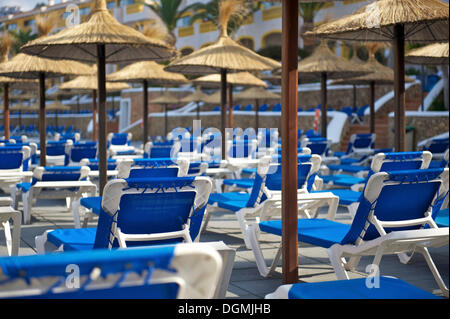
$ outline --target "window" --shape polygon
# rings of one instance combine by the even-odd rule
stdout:
[[[86,15],[90,13],[90,7],[84,7],[86,8],[81,8],[79,11],[80,15]]]
[[[115,8],[115,1],[109,1],[111,2],[107,2],[107,9],[111,9]]]
[[[120,102],[120,108],[119,127],[119,131],[121,131],[130,125],[131,114],[130,99],[121,99]]]
[[[190,26],[190,16],[187,16],[183,17],[179,19],[178,18],[177,25],[175,26],[180,27],[185,27]]]
[[[24,26],[27,27],[31,26],[35,24],[35,19],[32,19],[24,21]]]
[[[9,29],[7,30],[12,30],[10,31],[17,29],[17,24],[15,23],[11,24],[9,24],[7,28]]]
[[[134,4],[136,2],[133,0],[121,0],[120,5],[121,7]]]

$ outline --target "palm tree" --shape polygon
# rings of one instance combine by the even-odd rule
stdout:
[[[180,7],[183,1],[184,0],[161,0],[157,1],[153,1],[153,3],[142,2],[147,6],[155,12],[161,19],[165,25],[167,29],[168,35],[168,39],[165,41],[175,46],[176,41],[176,37],[174,31],[177,25],[177,21],[181,18],[183,14],[191,9],[193,5],[188,6],[180,10]]]
[[[194,12],[190,19],[190,23],[193,24],[195,21],[200,20],[205,22],[210,21],[219,26],[219,5],[222,0],[212,0],[206,3],[194,3],[191,7]],[[249,0],[242,0],[243,6],[242,5],[243,10],[237,14],[230,18],[227,31],[230,35],[236,32],[245,20],[252,14],[256,11],[260,10],[262,3],[258,1],[257,2]]]
[[[22,46],[28,42],[33,40],[37,38],[39,36],[38,35],[34,33],[33,34],[31,29],[27,29],[23,30],[10,30],[9,32],[13,37],[14,39],[12,47],[12,54],[15,55],[17,54]]]
[[[302,36],[308,31],[313,30],[314,26],[314,20],[318,12],[324,7],[326,3],[322,2],[317,2],[313,3],[299,3],[299,13],[303,20],[303,24],[300,29],[300,35],[303,41],[303,47],[304,51],[311,53],[316,44],[315,40]]]

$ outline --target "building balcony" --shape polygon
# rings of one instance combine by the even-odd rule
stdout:
[[[135,3],[137,4],[132,4],[127,6],[126,9],[126,13],[127,15],[139,13],[143,11],[144,5],[140,3]]]
[[[200,24],[200,33],[205,33],[215,31],[219,28],[212,22],[210,21],[206,22],[204,22]]]
[[[281,18],[282,14],[282,7],[280,6],[275,6],[277,7],[273,7],[265,9],[262,12],[262,20],[265,21],[274,19]]]
[[[179,27],[178,30],[178,37],[185,37],[194,35],[194,27],[192,24],[191,26]]]

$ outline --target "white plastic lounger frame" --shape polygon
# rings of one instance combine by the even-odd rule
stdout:
[[[91,170],[86,166],[82,166],[80,170],[80,178],[76,181],[39,181],[32,185],[28,192],[22,193],[23,211],[23,220],[24,224],[30,224],[33,202],[35,202],[37,198],[56,199],[66,199],[66,205],[67,209],[72,209],[72,203],[83,197],[83,194],[92,194],[92,196],[96,193],[97,187],[95,184],[87,180],[81,180],[86,178]],[[40,180],[45,171],[44,167],[36,167],[33,172],[33,178]],[[72,188],[77,188],[76,192]]]
[[[169,239],[182,237],[186,243],[192,242],[189,231],[190,219],[188,221],[183,230],[165,233],[145,234],[126,234],[121,231],[116,222],[113,223],[112,238],[117,238],[119,245],[123,248],[127,247],[126,242],[129,241],[149,241]],[[102,208],[107,212],[112,215],[116,214],[115,217],[117,222],[117,211],[119,209],[120,197],[125,194],[136,193],[142,193],[142,190],[130,189],[132,190],[123,191],[124,183],[127,184],[123,179],[118,179],[108,183],[105,187],[104,194],[102,201]],[[212,188],[212,184],[209,178],[205,177],[196,177],[192,184],[194,186],[196,194],[193,209],[206,205]],[[184,187],[177,190],[177,192],[192,191],[192,187]],[[200,236],[200,232],[196,240],[198,241]],[[114,240],[110,240],[111,243]]]
[[[20,240],[21,228],[21,224],[22,214],[18,211],[9,206],[0,206],[0,223],[4,230],[7,250],[9,256],[14,255],[18,255],[19,251]],[[11,233],[11,226],[10,222],[12,219],[13,225],[13,230]],[[2,204],[4,204],[6,200],[2,199]]]
[[[371,224],[375,226],[380,236],[372,240],[364,241],[360,238],[364,236],[364,232],[354,244],[341,245],[336,243],[327,249],[328,254],[338,280],[350,279],[346,270],[354,270],[362,256],[374,256],[372,265],[379,266],[382,256],[388,254],[397,254],[414,251],[422,253],[438,285],[444,294],[448,297],[449,292],[428,251],[428,247],[440,247],[449,244],[449,229],[438,227],[432,218],[431,213],[431,206],[422,218],[399,221],[380,221],[374,215],[372,206],[365,228]],[[279,250],[271,267],[267,267],[257,236],[259,229],[258,224],[251,224],[248,229],[250,242],[260,274],[266,278],[275,268],[281,254]],[[374,175],[369,179],[364,195],[369,203],[374,203],[379,196],[383,187],[398,184],[398,182],[384,182],[390,178],[388,172],[381,172]],[[439,194],[448,193],[449,183],[449,171],[447,167],[438,179],[429,182],[440,182]],[[403,230],[386,233],[385,228],[414,226],[415,225],[426,225],[430,227],[413,230]],[[328,220],[333,220],[334,216],[327,216]],[[349,258],[348,262],[345,258]]]
[[[152,241],[169,239],[174,238],[183,238],[184,242],[192,242],[190,234],[190,217],[182,230],[163,233],[141,234],[129,234],[123,233],[117,225],[118,214],[117,213],[120,209],[119,205],[122,196],[126,194],[142,194],[142,189],[123,189],[128,185],[125,179],[117,179],[110,181],[106,184],[103,195],[101,205],[103,210],[111,216],[115,216],[112,225],[110,240],[110,248],[113,241],[117,239],[120,247],[127,248],[126,241]],[[191,210],[191,215],[194,209],[206,205],[212,188],[211,180],[207,177],[196,177],[191,186],[183,187],[176,190],[167,190],[164,192],[191,192],[194,190],[196,193],[194,204]],[[35,237],[36,248],[39,255],[53,250],[62,251],[63,245],[55,249],[51,248],[47,245],[47,234],[53,230],[47,230],[41,235]],[[145,193],[159,192],[160,190],[145,189]],[[198,241],[201,233],[199,232],[195,241]]]

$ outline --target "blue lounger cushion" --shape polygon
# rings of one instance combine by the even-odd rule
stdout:
[[[80,201],[80,205],[88,209],[91,209],[94,214],[99,215],[101,210],[101,202],[102,198],[101,196],[97,196],[95,197],[86,197],[81,199]]]
[[[16,187],[23,192],[28,192],[32,186],[32,183],[24,182],[16,184]]]
[[[356,202],[358,202],[362,194],[362,192],[358,192],[348,189],[332,189],[328,190],[318,191],[313,191],[313,193],[328,192],[330,192],[339,197],[339,204],[342,205],[350,205]]]
[[[335,175],[327,175],[319,176],[323,181],[325,184],[332,183],[333,185],[350,187],[356,184],[365,183],[366,179],[349,175],[343,174],[337,174]]]
[[[94,244],[96,235],[97,228],[82,228],[78,229],[57,229],[49,232],[46,239],[57,247],[63,246],[64,251],[73,251],[90,250],[94,248]]]
[[[371,168],[367,166],[351,165],[336,165],[332,164],[334,165],[328,165],[328,168],[333,171],[338,171],[340,170],[352,173],[356,173],[364,171],[369,171],[370,169]]]
[[[231,192],[229,193],[215,193],[210,195],[208,202],[208,204],[217,204],[218,207],[231,210],[232,211],[237,211],[247,206],[250,196],[250,194],[246,193],[239,193]]]
[[[327,248],[336,243],[340,243],[344,238],[350,229],[350,225],[324,219],[298,219],[298,240],[302,242]],[[282,225],[281,220],[260,221],[259,226],[260,230],[269,233],[280,236],[282,232],[281,227]]]
[[[304,283],[294,284],[289,291],[288,295],[289,299],[440,299],[440,298],[428,292],[414,286],[402,280],[390,277],[380,276],[379,287],[368,288],[366,284],[366,278],[361,278],[349,280],[341,280],[324,282]]]
[[[223,184],[230,186],[233,186],[241,188],[250,188],[253,186],[254,182],[254,178],[249,178],[247,179],[225,179],[223,180]]]
[[[438,212],[436,217],[435,220],[436,224],[440,227],[449,227],[449,209],[443,209]]]

